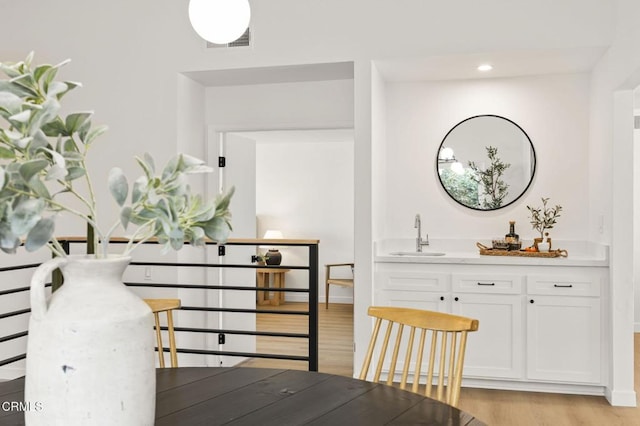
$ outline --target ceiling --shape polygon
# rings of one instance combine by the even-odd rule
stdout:
[[[376,66],[386,81],[420,81],[511,77],[533,75],[577,73],[589,72],[606,51],[606,47],[589,47],[587,48],[561,49],[527,50],[477,53],[460,55],[433,56],[424,58],[418,58],[383,60],[375,61]],[[487,62],[493,66],[493,70],[486,72],[477,71],[478,66]]]
[[[577,73],[589,73],[606,51],[608,47],[582,47],[584,48],[522,50],[435,56],[416,58],[386,59],[373,61],[385,81],[398,82],[433,81],[468,79],[498,78],[539,75]],[[310,64],[185,72],[185,75],[205,86],[228,86],[353,79],[354,75],[354,62],[336,62]],[[489,63],[494,68],[486,73],[477,70],[478,65]],[[635,106],[640,109],[640,87],[635,93]],[[264,138],[281,138],[274,132],[265,132]]]
[[[385,80],[394,82],[407,81],[426,81],[510,77],[533,75],[577,73],[590,72],[605,52],[607,47],[585,47],[566,49],[546,49],[502,51],[409,58],[380,59],[373,62]],[[354,62],[336,62],[324,63],[200,71],[184,72],[185,75],[205,86],[227,86],[352,79],[354,75]],[[484,73],[477,70],[478,65],[488,63],[493,66],[493,70]]]

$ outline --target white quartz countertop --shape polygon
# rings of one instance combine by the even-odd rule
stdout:
[[[552,241],[552,250],[560,249],[568,251],[568,256],[551,258],[544,257],[502,256],[480,255],[475,242],[479,242],[487,247],[491,247],[491,242],[487,240],[431,240],[429,246],[423,247],[422,251],[428,253],[445,254],[441,255],[428,256],[416,254],[415,239],[391,239],[375,242],[375,262],[402,263],[451,264],[502,265],[524,265],[609,267],[609,246],[586,241]],[[391,254],[402,251],[403,255]]]

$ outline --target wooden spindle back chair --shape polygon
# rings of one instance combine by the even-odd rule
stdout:
[[[329,301],[329,295],[330,285],[337,285],[343,287],[348,287],[353,288],[354,286],[353,271],[354,273],[354,263],[335,263],[333,264],[325,264],[325,309],[328,309]],[[335,268],[347,266],[351,268],[351,277],[340,278],[334,277],[331,275]]]
[[[167,328],[169,343],[170,359],[172,368],[178,368],[177,349],[175,339],[175,335],[172,311],[181,307],[181,303],[180,299],[144,299],[151,309],[154,315],[158,355],[160,368],[165,368],[164,349],[162,338],[159,314],[161,312],[166,312],[167,320]]]
[[[405,348],[406,352],[402,369],[399,387],[405,390],[408,382],[412,384],[411,391],[418,393],[419,391],[423,362],[427,364],[424,395],[437,399],[453,406],[457,406],[459,398],[468,332],[478,331],[478,320],[444,313],[409,308],[383,307],[372,306],[368,310],[368,315],[376,319],[365,360],[359,378],[366,380],[372,360],[376,357],[376,366],[372,381],[379,382],[387,353],[392,350],[392,356],[388,369],[386,384],[392,385],[395,377],[401,347]],[[383,322],[387,327],[381,344],[376,344]],[[403,330],[409,327],[409,335],[403,340]],[[419,343],[415,345],[416,331],[419,331]],[[389,345],[392,335],[395,340]],[[434,376],[437,380],[436,386],[434,386]],[[427,351],[425,360],[425,347]],[[415,362],[413,357],[416,353]]]

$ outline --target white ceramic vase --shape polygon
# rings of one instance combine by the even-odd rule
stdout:
[[[110,257],[106,259],[96,259],[92,256],[71,256],[64,258],[56,258],[42,264],[34,273],[31,283],[31,316],[29,327],[26,368],[25,401],[30,409],[25,412],[26,425],[105,425],[136,426],[153,425],[155,416],[155,369],[153,317],[148,305],[122,283],[122,275],[131,259],[127,257]],[[59,267],[64,277],[64,285],[47,301],[44,286],[51,272]]]

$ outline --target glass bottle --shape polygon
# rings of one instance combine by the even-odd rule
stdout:
[[[519,249],[520,244],[519,235],[515,233],[515,221],[511,221],[509,222],[510,228],[509,233],[505,235],[505,241],[509,244],[509,248],[510,250],[515,249]]]

